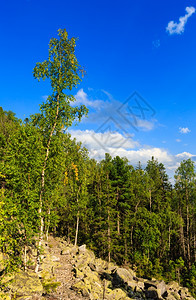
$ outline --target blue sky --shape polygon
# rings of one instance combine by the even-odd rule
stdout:
[[[36,62],[42,61],[47,58],[49,38],[56,37],[58,28],[66,28],[70,37],[74,36],[78,38],[76,54],[80,63],[85,69],[87,73],[77,90],[73,91],[76,96],[77,104],[86,104],[89,109],[89,117],[77,126],[69,129],[73,136],[82,141],[88,148],[92,157],[99,159],[103,157],[106,150],[113,155],[127,156],[132,164],[136,164],[139,159],[144,167],[147,160],[153,155],[166,166],[171,177],[180,160],[191,157],[195,161],[196,153],[195,131],[196,95],[196,39],[195,35],[196,27],[196,0],[154,1],[139,0],[135,1],[102,1],[24,0],[16,1],[10,0],[1,2],[1,16],[0,61],[1,67],[0,80],[1,84],[0,105],[6,110],[11,110],[15,112],[17,117],[22,118],[39,111],[39,105],[50,92],[49,85],[45,82],[40,84],[33,79],[32,71]],[[143,110],[139,110],[139,105]]]

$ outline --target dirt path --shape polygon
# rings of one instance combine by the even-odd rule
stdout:
[[[47,299],[54,300],[67,300],[69,299],[76,300],[84,299],[85,298],[81,296],[71,289],[71,285],[73,285],[76,281],[76,280],[73,275],[73,267],[71,263],[72,258],[70,254],[65,255],[61,255],[61,252],[63,248],[63,245],[55,239],[51,237],[50,236],[48,243],[49,247],[48,247],[50,254],[55,256],[59,261],[59,266],[54,269],[53,273],[56,278],[56,281],[61,283],[61,284],[57,289],[55,293],[51,293],[47,298]]]

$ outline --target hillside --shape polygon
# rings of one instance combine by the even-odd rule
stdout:
[[[31,262],[26,272],[20,271],[11,277],[4,278],[2,286],[2,290],[0,295],[1,299],[39,300],[49,299],[51,300],[86,299],[99,300],[103,299],[112,300],[144,299],[189,300],[194,300],[186,288],[179,286],[177,282],[171,282],[167,284],[163,281],[159,281],[153,278],[151,280],[137,277],[135,272],[127,266],[119,267],[113,263],[109,263],[99,258],[96,258],[93,252],[87,249],[85,245],[76,247],[59,238],[49,237],[49,240],[45,244],[42,251],[40,268],[37,275],[33,270],[36,259],[36,253],[29,249],[28,254],[28,258]]]

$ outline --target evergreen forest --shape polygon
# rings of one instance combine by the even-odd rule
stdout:
[[[109,261],[114,261],[120,265],[128,265],[136,271],[138,276],[150,278],[154,277],[168,281],[174,280],[189,288],[195,296],[196,284],[196,175],[194,163],[191,159],[183,160],[175,172],[175,185],[171,184],[164,165],[152,157],[144,169],[140,163],[135,167],[124,157],[112,157],[107,152],[103,161],[97,161],[89,157],[88,150],[70,136],[67,130],[74,122],[78,122],[89,112],[85,106],[72,106],[70,103],[76,100],[70,91],[77,86],[85,73],[79,64],[75,55],[76,38],[68,38],[67,30],[59,30],[58,37],[50,40],[48,57],[45,61],[36,64],[33,73],[35,79],[49,81],[51,88],[51,93],[45,102],[41,104],[39,113],[32,115],[23,121],[19,120],[14,113],[0,108],[0,250],[7,259],[3,259],[4,267],[1,276],[19,268],[27,269],[29,264],[26,253],[30,247],[37,250],[37,265],[34,271],[38,270],[42,242],[51,234],[55,236],[60,236],[76,245],[86,244],[88,248],[93,250],[97,256]]]

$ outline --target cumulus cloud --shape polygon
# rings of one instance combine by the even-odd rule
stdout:
[[[180,139],[176,139],[176,143],[177,141],[178,143],[182,141]]]
[[[192,154],[187,152],[182,152],[184,153],[180,153],[175,156],[178,158],[183,159],[187,159],[196,157],[196,156]]]
[[[79,105],[84,105],[88,107],[94,108],[95,109],[99,109],[104,105],[104,101],[100,100],[90,100],[88,97],[87,93],[85,93],[83,89],[80,89],[75,96],[76,100],[75,102],[71,103],[72,106]]]
[[[196,155],[186,152],[180,153],[176,155],[170,154],[168,150],[163,148],[154,147],[148,146],[142,146],[139,142],[134,140],[134,136],[130,136],[128,137],[118,132],[96,132],[92,130],[70,130],[71,136],[77,140],[82,142],[85,147],[89,150],[89,154],[91,158],[98,160],[104,159],[106,152],[113,156],[127,157],[131,164],[136,166],[140,160],[144,168],[148,160],[149,160],[154,156],[159,162],[163,163],[167,170],[173,175],[174,171],[180,164],[181,160],[190,158],[194,160],[196,159]]]
[[[179,132],[183,134],[187,134],[188,133],[192,131],[187,127],[179,127]]]
[[[196,162],[196,155],[186,152],[179,153],[175,155],[171,154],[167,149],[142,145],[138,141],[134,140],[134,136],[130,136],[128,137],[118,132],[96,132],[92,130],[69,130],[69,131],[74,139],[75,137],[77,141],[81,141],[83,145],[89,150],[89,157],[99,161],[105,158],[105,153],[109,153],[113,157],[118,156],[122,157],[126,157],[133,166],[137,166],[139,161],[140,161],[144,169],[149,159],[150,161],[153,155],[156,160],[157,158],[159,163],[163,163],[169,176],[172,183],[174,183],[173,177],[175,173],[175,170],[179,167],[182,160],[191,158],[192,160]]]
[[[93,130],[69,130],[70,133],[73,138],[76,138],[76,140],[82,142],[85,147],[89,149],[90,153],[92,151],[97,151],[104,150],[106,152],[110,152],[114,153],[118,148],[123,146],[127,149],[130,149],[135,148],[139,146],[138,142],[133,140],[133,135],[129,135],[125,136],[119,132],[114,131],[96,132]]]
[[[189,17],[196,12],[194,7],[186,7],[186,14],[183,16],[179,18],[179,22],[177,23],[173,21],[170,21],[167,26],[166,29],[166,30],[170,35],[175,34],[182,34],[184,31],[185,26]]]

